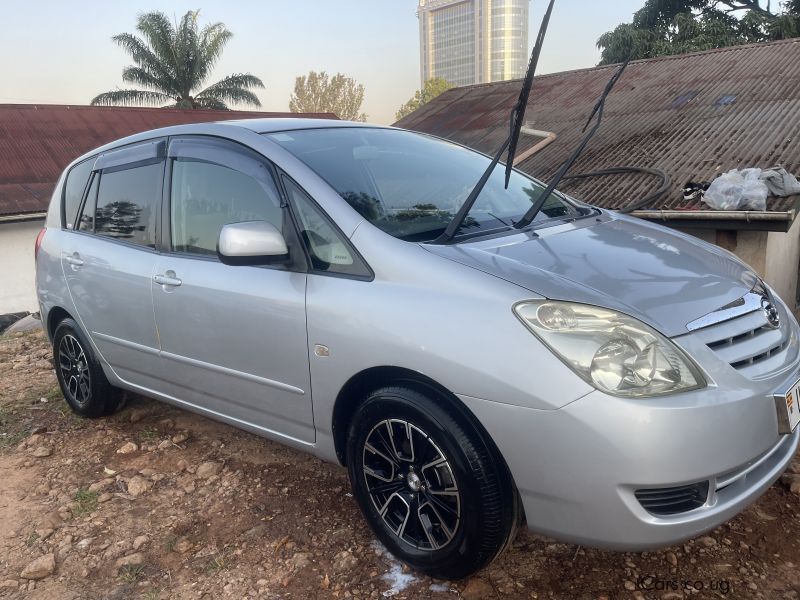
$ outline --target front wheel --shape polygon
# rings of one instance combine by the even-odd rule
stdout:
[[[417,570],[435,577],[457,579],[465,577],[486,565],[505,548],[519,523],[518,495],[505,465],[492,444],[467,420],[426,390],[398,386],[378,389],[359,407],[349,430],[347,451],[349,477],[360,507],[379,540],[396,556]]]

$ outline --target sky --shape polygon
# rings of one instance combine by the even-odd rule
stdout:
[[[372,123],[392,124],[396,110],[419,88],[419,32],[415,0],[195,0],[129,1],[88,0],[36,0],[32,2],[3,2],[3,32],[0,39],[0,103],[86,104],[99,93],[127,86],[121,81],[121,69],[131,63],[129,56],[109,39],[117,33],[135,32],[136,15],[156,9],[178,19],[187,11],[201,8],[201,24],[222,21],[234,34],[208,83],[232,73],[249,72],[261,78],[267,88],[257,91],[264,111],[286,111],[296,77],[311,70],[346,73],[366,87],[363,109]],[[595,40],[604,32],[628,20],[645,0],[617,0],[608,3],[595,0],[557,0],[540,62],[540,74],[594,66],[600,60]],[[545,0],[531,0],[530,46],[534,41],[545,6]]]

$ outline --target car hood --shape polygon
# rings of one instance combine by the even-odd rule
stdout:
[[[585,219],[531,233],[520,233],[482,241],[452,245],[424,245],[428,251],[511,282],[548,299],[587,303],[624,312],[640,319],[670,338],[687,332],[686,324],[743,296],[753,288],[758,278],[752,270],[728,252],[691,236],[627,216],[604,214],[600,217]]]

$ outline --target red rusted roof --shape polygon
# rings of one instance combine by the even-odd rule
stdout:
[[[798,39],[632,62],[608,98],[602,127],[570,172],[577,173],[625,165],[662,168],[672,177],[672,190],[647,209],[697,210],[710,208],[700,201],[683,201],[682,188],[689,181],[711,181],[718,174],[733,168],[782,166],[800,175],[800,39]],[[525,118],[529,127],[558,134],[553,143],[517,166],[540,179],[549,179],[567,158],[582,136],[581,130],[616,66],[607,66],[536,77]],[[507,135],[509,112],[519,96],[519,80],[451,89],[396,124],[402,127],[445,137],[493,154]],[[620,175],[563,183],[561,187],[573,195],[608,208],[619,208],[653,190],[659,181],[645,175]],[[769,211],[785,211],[794,208],[797,197],[768,200]],[[518,154],[541,140],[523,136]]]
[[[180,124],[249,118],[275,118],[279,117],[324,118],[337,119],[335,115],[328,113],[301,114],[268,112],[195,110],[49,105],[0,105],[0,216],[40,212],[46,210],[54,185],[63,169],[73,160],[85,152],[119,138],[156,128]]]

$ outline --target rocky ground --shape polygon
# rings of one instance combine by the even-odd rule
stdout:
[[[522,533],[509,551],[485,571],[467,581],[437,581],[408,572],[376,543],[358,512],[343,469],[204,418],[135,396],[115,417],[93,421],[73,417],[58,391],[45,338],[39,331],[0,339],[0,598],[216,598],[220,597],[315,598],[655,598],[664,599],[719,597],[780,599],[798,598],[800,582],[800,475],[786,475],[755,506],[709,535],[663,551],[622,554],[585,549]]]

